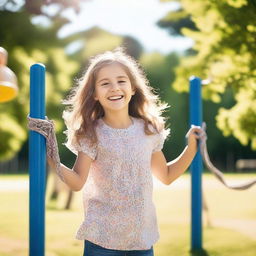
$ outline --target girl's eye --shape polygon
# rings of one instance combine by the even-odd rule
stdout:
[[[126,81],[120,80],[122,81],[117,81],[120,83],[124,83]]]
[[[102,86],[108,85],[110,83],[103,83]]]

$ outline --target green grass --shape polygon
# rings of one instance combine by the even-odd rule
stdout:
[[[210,217],[213,224],[210,228],[204,222],[203,237],[203,243],[204,251],[199,253],[190,251],[190,186],[178,187],[175,183],[164,189],[157,189],[154,193],[154,200],[156,207],[158,218],[160,237],[159,241],[154,246],[155,256],[201,256],[205,255],[216,256],[255,256],[256,248],[256,239],[243,234],[235,229],[230,229],[219,227],[214,225],[215,219],[236,219],[256,221],[256,186],[246,191],[236,191],[228,190],[209,174],[205,174],[203,179],[204,183],[204,192],[210,211]],[[28,255],[28,191],[21,191],[17,192],[13,191],[6,192],[1,190],[0,197],[0,256],[19,256]],[[76,194],[71,211],[62,211],[60,207],[63,203],[58,201],[58,209],[54,208],[54,203],[47,203],[48,206],[46,214],[46,256],[75,256],[82,255],[83,247],[83,242],[75,239],[74,236],[76,231],[83,219],[81,192]],[[241,179],[246,180],[255,177],[255,174],[230,174],[225,175],[230,182]],[[28,179],[27,175],[1,175],[0,180],[21,180]],[[178,182],[188,184],[189,175],[184,175]],[[60,201],[64,199],[64,194],[61,200]]]

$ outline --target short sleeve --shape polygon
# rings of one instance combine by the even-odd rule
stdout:
[[[88,140],[89,139],[84,138],[82,139],[80,139],[79,143],[72,143],[68,142],[64,144],[68,149],[76,155],[79,153],[77,152],[82,152],[88,155],[91,159],[95,160],[96,159],[97,151],[97,147],[96,145],[92,146],[90,144]]]
[[[161,133],[157,133],[154,135],[153,150],[152,152],[154,153],[155,152],[161,151],[163,147],[165,141],[169,134],[169,129],[165,130],[164,128],[163,130],[159,132]]]

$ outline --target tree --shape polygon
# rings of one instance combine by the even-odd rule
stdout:
[[[61,120],[61,108],[56,107],[60,105],[60,100],[71,84],[72,75],[78,70],[78,65],[67,56],[65,52],[65,47],[69,42],[57,38],[57,31],[64,25],[70,21],[62,16],[63,11],[67,8],[73,9],[76,13],[80,11],[81,3],[87,0],[73,1],[57,0],[33,1],[29,0],[23,1],[19,1],[5,0],[0,3],[0,45],[8,51],[9,57],[9,61],[8,65],[14,70],[18,78],[19,90],[19,96],[14,100],[0,105],[0,133],[1,139],[0,146],[0,161],[7,160],[13,157],[20,149],[27,139],[26,116],[29,111],[28,101],[29,93],[29,66],[37,62],[44,63],[47,67],[46,77],[47,83],[47,113],[51,112],[51,117],[56,119],[57,137],[64,126]],[[51,24],[47,27],[32,25],[31,18],[37,15],[44,15]],[[52,5],[55,7],[56,12],[50,16],[44,7]]]
[[[178,7],[175,11],[170,11],[162,18],[157,22],[157,25],[162,28],[168,30],[169,33],[174,36],[182,36],[182,34],[181,30],[184,28],[188,28],[194,30],[196,30],[197,29],[195,25],[195,24],[191,18],[191,16],[183,9],[181,5],[179,5],[179,9]]]
[[[184,57],[176,71],[177,76],[174,86],[177,91],[183,92],[188,90],[187,82],[187,78],[193,75],[210,79],[211,83],[203,86],[203,97],[217,103],[220,102],[225,91],[231,88],[234,96],[235,102],[233,106],[229,108],[220,108],[216,118],[218,128],[222,131],[224,136],[232,135],[236,138],[244,145],[251,144],[252,149],[256,150],[256,75],[255,71],[256,65],[255,59],[256,53],[256,23],[255,18],[256,8],[252,1],[246,0],[228,0],[222,1],[206,0],[202,1],[198,0],[180,0],[181,8],[187,15],[183,14],[183,17],[190,17],[197,29],[189,28],[180,29],[183,35],[192,38],[195,42],[193,48],[196,54],[195,55]]]
[[[52,29],[49,30],[34,26],[30,21],[29,16],[23,12],[18,12],[2,11],[0,14],[1,19],[0,28],[0,45],[7,49],[9,54],[9,61],[8,65],[14,70],[18,78],[19,92],[18,97],[11,102],[1,103],[0,108],[0,133],[1,135],[0,160],[6,160],[12,158],[20,149],[27,138],[26,116],[29,112],[29,67],[33,64],[39,62],[43,63],[47,65],[47,71],[46,75],[47,81],[47,113],[51,112],[54,117],[56,112],[60,111],[55,107],[60,104],[61,95],[68,89],[71,82],[71,77],[78,67],[76,63],[68,58],[65,53],[64,49],[56,36],[56,32]],[[57,131],[61,130],[61,124],[57,120]],[[5,28],[12,28],[11,33]],[[13,26],[12,23],[19,24],[19,26]],[[54,105],[56,111],[52,111]]]

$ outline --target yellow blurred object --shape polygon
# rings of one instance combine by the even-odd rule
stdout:
[[[6,66],[7,62],[8,53],[7,52],[4,48],[0,47],[0,102],[5,102],[9,101],[13,99],[17,96],[18,91],[17,80],[16,76],[11,69],[10,69]]]

